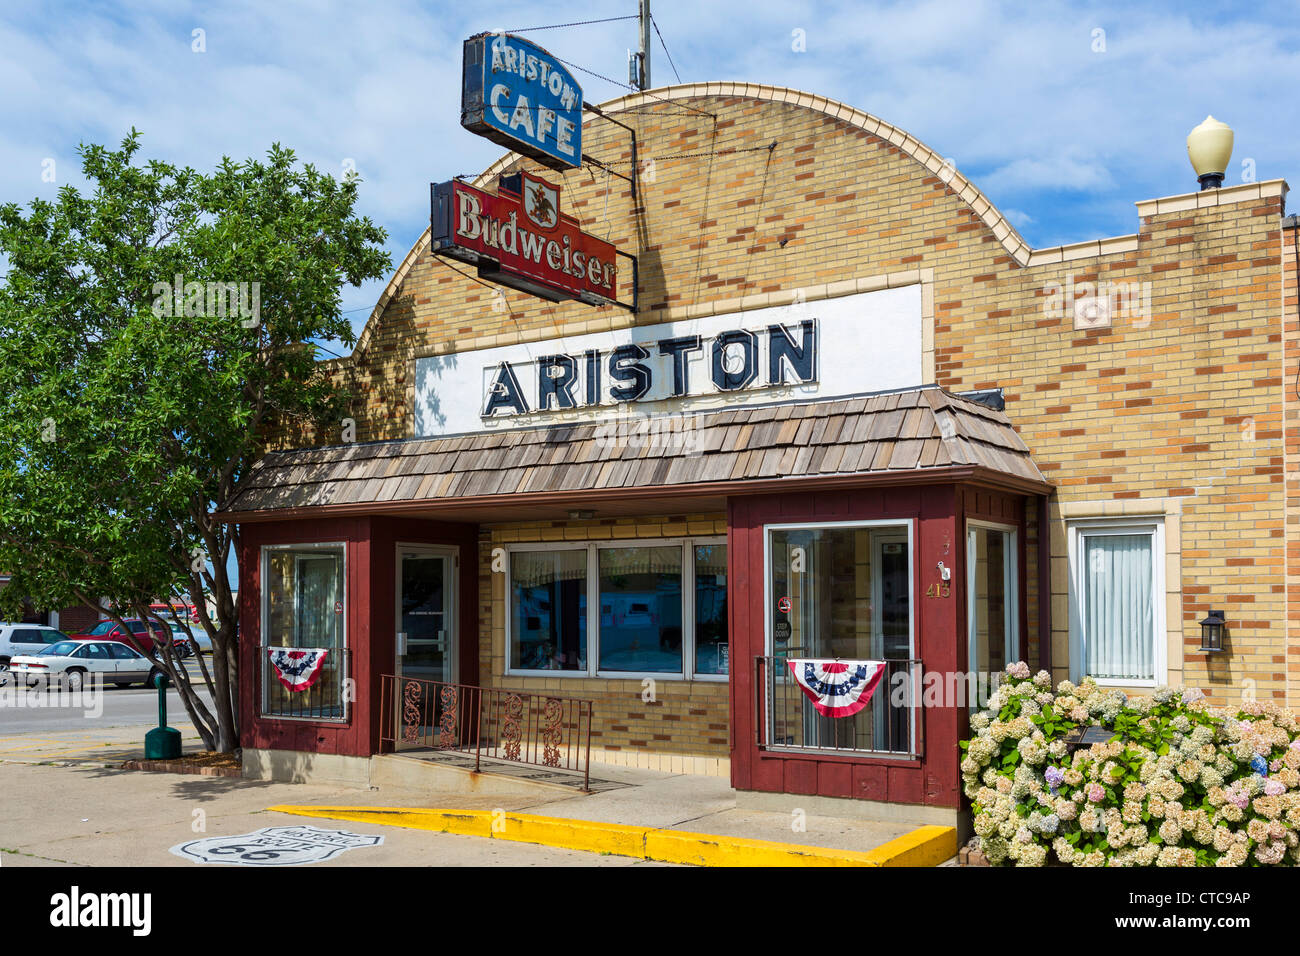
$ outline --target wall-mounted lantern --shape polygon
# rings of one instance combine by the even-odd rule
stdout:
[[[1224,651],[1223,643],[1225,623],[1224,611],[1212,609],[1208,611],[1207,617],[1201,621],[1201,644],[1200,651],[1208,653],[1215,653]]]
[[[1208,115],[1203,122],[1193,129],[1187,138],[1187,147],[1189,159],[1197,175],[1202,191],[1222,186],[1226,169],[1231,156],[1234,139],[1233,129]]]

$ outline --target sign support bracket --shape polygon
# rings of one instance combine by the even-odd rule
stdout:
[[[631,151],[632,175],[625,175],[615,170],[608,164],[588,154],[584,153],[581,158],[585,162],[589,162],[611,174],[625,180],[630,184],[633,202],[638,200],[637,178],[638,164],[638,148],[636,132],[634,128],[614,118],[596,106],[589,103],[583,102],[583,109],[592,113],[628,131],[631,141]]]

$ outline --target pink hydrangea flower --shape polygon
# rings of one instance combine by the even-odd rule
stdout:
[[[1089,784],[1087,791],[1087,797],[1090,802],[1095,803],[1101,802],[1104,798],[1105,794],[1104,790],[1100,784],[1094,782]]]

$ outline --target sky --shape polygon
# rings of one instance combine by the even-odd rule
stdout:
[[[799,88],[859,107],[907,131],[948,159],[983,190],[1034,248],[1131,233],[1138,229],[1135,201],[1196,189],[1185,151],[1185,135],[1209,113],[1233,126],[1237,137],[1226,184],[1281,177],[1300,182],[1299,136],[1300,3],[1157,2],[995,4],[968,0],[920,2],[780,2],[776,0],[654,0],[651,10],[673,64],[655,36],[651,63],[654,86],[682,81],[741,80]],[[395,267],[428,224],[428,183],[479,172],[501,155],[501,148],[459,127],[460,42],[476,32],[636,15],[637,0],[597,0],[583,4],[390,0],[309,3],[292,0],[210,3],[151,0],[118,3],[5,1],[0,7],[0,202],[26,203],[69,183],[80,186],[78,144],[117,144],[134,125],[144,134],[142,154],[209,170],[223,157],[262,156],[274,141],[294,149],[300,158],[339,175],[354,167],[363,179],[358,210],[386,228]],[[635,19],[525,33],[554,54],[615,81],[627,78],[627,51],[638,43]],[[343,307],[359,332],[386,280],[345,289]],[[622,86],[576,70],[588,101],[599,103],[627,92]]]

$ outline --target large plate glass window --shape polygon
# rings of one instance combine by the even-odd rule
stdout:
[[[513,551],[510,556],[511,671],[561,671],[586,673],[587,667],[587,550],[563,550]]]
[[[320,719],[344,719],[345,710],[342,692],[346,666],[344,567],[344,546],[340,544],[266,547],[263,551],[263,642],[261,666],[263,677],[263,712],[268,715]],[[317,679],[306,690],[291,690],[285,686],[267,657],[267,648],[294,648],[326,651]]]
[[[1074,680],[1090,675],[1101,684],[1152,686],[1165,680],[1163,522],[1154,520],[1135,522],[1077,522],[1070,526],[1071,671]]]
[[[645,676],[725,681],[730,669],[727,612],[727,545],[722,538],[635,540],[556,547],[522,544],[509,546],[508,673],[566,673],[617,678]]]
[[[656,547],[607,547],[598,549],[600,614],[599,637],[599,671],[611,672],[682,674],[683,668],[683,633],[682,546],[678,545]]]
[[[770,526],[768,546],[768,646],[771,654],[770,739],[774,744],[802,748],[897,752],[909,750],[912,720],[902,701],[891,702],[891,687],[911,680],[913,651],[910,525],[903,523],[868,523],[818,526]],[[793,680],[785,663],[787,658],[886,660],[886,675],[870,704],[856,715],[832,718],[818,714]]]

